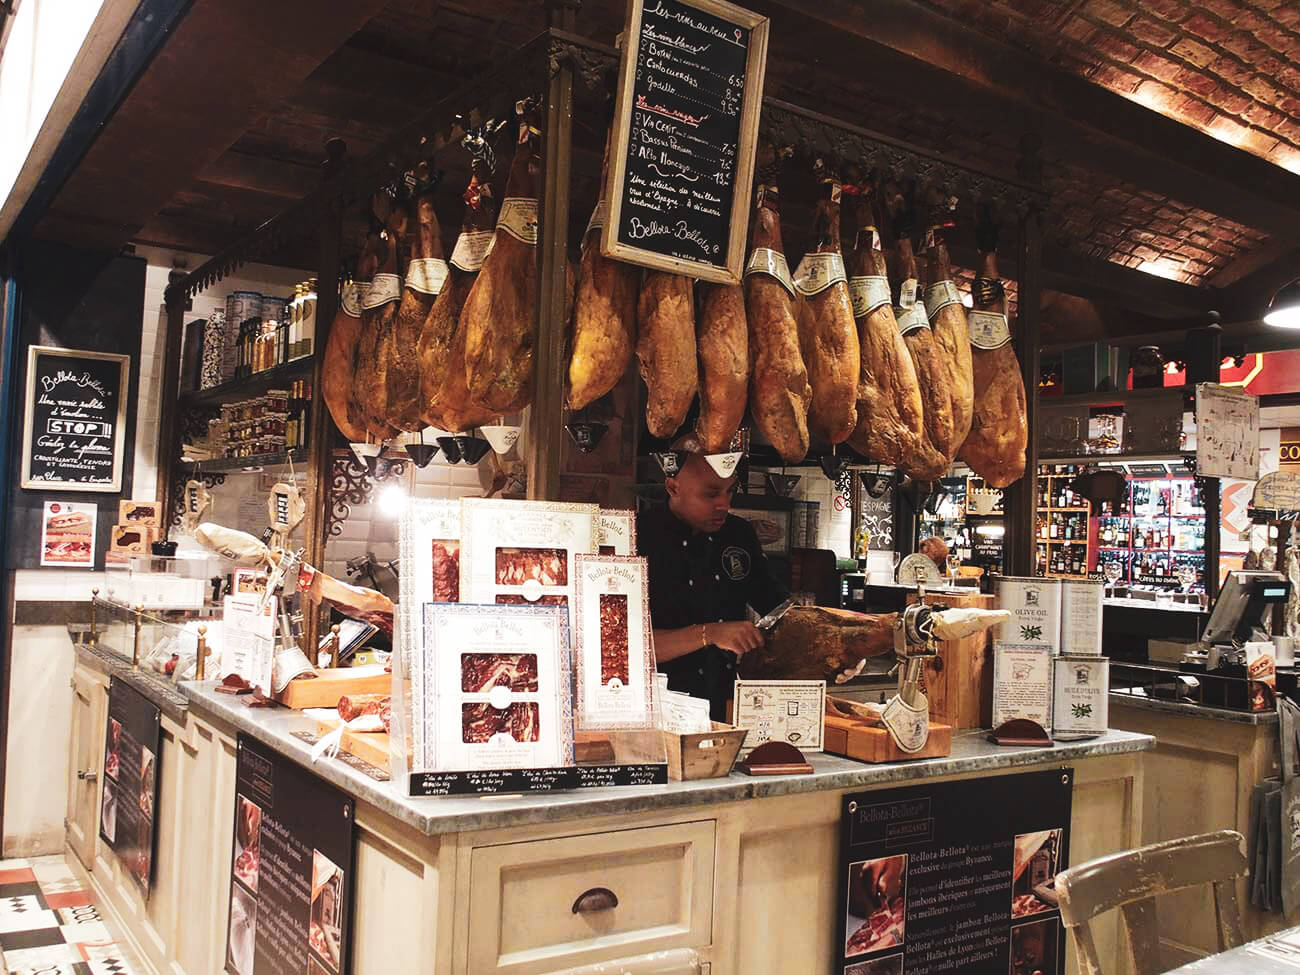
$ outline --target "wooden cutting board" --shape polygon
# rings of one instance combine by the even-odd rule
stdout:
[[[386,733],[361,733],[344,730],[339,750],[348,752],[383,770],[388,770],[390,766],[390,735]],[[341,722],[319,721],[317,734],[324,736],[336,730]]]
[[[824,751],[871,763],[895,762],[926,758],[945,757],[951,753],[952,741],[952,729],[950,725],[931,722],[929,738],[925,747],[920,752],[908,754],[899,749],[885,728],[869,725],[863,720],[828,714],[825,716]]]
[[[282,705],[298,710],[310,708],[336,708],[341,697],[363,694],[386,694],[392,691],[393,674],[382,672],[365,676],[358,676],[354,668],[317,669],[315,677],[300,677],[291,681],[275,699]]]

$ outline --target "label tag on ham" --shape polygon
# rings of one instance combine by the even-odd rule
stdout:
[[[919,281],[915,278],[909,278],[904,281],[900,287],[900,306],[905,309],[909,309],[916,303],[919,289]]]
[[[989,350],[999,348],[1011,342],[1011,334],[1006,316],[1000,313],[984,310],[969,310],[967,317],[970,342],[973,347]]]
[[[399,275],[391,273],[380,273],[375,275],[368,290],[361,299],[361,307],[365,310],[373,309],[394,301],[400,300],[402,285],[402,281]]]
[[[503,200],[497,224],[497,230],[503,230],[522,242],[529,245],[536,246],[538,231],[538,201],[534,198],[507,197]]]
[[[900,333],[905,335],[911,332],[924,328],[929,328],[930,324],[925,312],[924,303],[919,302],[907,308],[895,307],[895,314],[896,320]]]
[[[882,275],[854,276],[848,281],[853,311],[855,318],[864,318],[878,308],[891,303],[891,296],[888,278]]]
[[[929,731],[929,707],[911,708],[896,694],[886,705],[881,716],[882,722],[901,751],[911,754],[920,751],[928,741]]]
[[[406,277],[406,287],[418,292],[431,295],[439,295],[449,273],[448,263],[442,258],[417,258],[410,261]]]
[[[364,299],[370,288],[370,282],[347,282],[342,286],[340,298],[340,305],[345,314],[358,319],[361,315]]]
[[[461,270],[468,272],[476,272],[480,270],[495,241],[495,232],[491,230],[461,232],[450,258],[450,264]]]
[[[929,286],[925,294],[925,303],[931,318],[944,308],[953,303],[961,303],[961,296],[953,281],[945,280]]]
[[[793,297],[795,293],[795,286],[790,274],[786,258],[783,253],[770,248],[759,247],[754,249],[744,272],[745,277],[755,274],[766,274],[777,279]]]
[[[595,229],[600,229],[604,227],[608,221],[608,202],[602,199],[595,208],[584,233],[584,238],[588,235]]]
[[[837,252],[813,253],[806,254],[796,270],[794,277],[795,288],[807,297],[820,293],[838,282],[847,282],[842,256]]]

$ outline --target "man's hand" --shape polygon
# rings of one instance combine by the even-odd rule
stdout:
[[[708,640],[714,645],[722,649],[730,651],[740,656],[764,644],[764,637],[754,624],[748,621],[709,623],[706,630]]]

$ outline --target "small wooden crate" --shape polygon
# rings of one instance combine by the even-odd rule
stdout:
[[[323,669],[316,670],[316,677],[302,677],[292,680],[276,698],[280,704],[298,710],[310,708],[336,708],[341,697],[365,694],[385,694],[391,692],[393,679],[391,673],[382,673],[360,676],[351,668]]]
[[[825,716],[824,751],[870,763],[882,763],[949,756],[952,745],[952,726],[931,722],[928,743],[920,752],[908,754],[899,749],[886,729],[871,725],[861,719],[829,714]]]
[[[748,730],[713,721],[711,731],[692,734],[677,734],[666,731],[662,733],[668,764],[669,778],[675,780],[693,780],[727,776],[731,772]]]

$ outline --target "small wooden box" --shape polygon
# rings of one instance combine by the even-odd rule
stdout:
[[[157,530],[153,525],[139,524],[126,524],[124,525],[114,525],[111,532],[109,552],[118,555],[149,554],[151,543],[157,539]]]
[[[160,528],[162,524],[161,502],[154,501],[124,500],[119,500],[119,516],[118,521],[121,526],[137,527],[142,525]]]
[[[951,752],[952,740],[952,726],[931,722],[928,743],[920,752],[908,754],[899,749],[885,728],[867,724],[864,720],[829,714],[825,716],[824,751],[865,762],[880,763],[948,756]]]
[[[356,756],[383,770],[388,770],[390,766],[390,735],[384,732],[366,733],[344,730],[340,749]],[[323,737],[337,729],[341,722],[320,721],[318,725],[318,734]]]
[[[276,698],[281,705],[299,710],[310,708],[337,708],[340,697],[364,694],[386,694],[392,691],[392,674],[382,673],[365,676],[357,676],[352,668],[325,669],[316,670],[316,677],[300,677],[292,680]]]
[[[727,776],[731,772],[748,730],[713,721],[711,731],[692,734],[678,734],[662,731],[664,746],[667,756],[669,778],[673,780],[693,780]]]
[[[950,725],[957,730],[991,727],[992,716],[993,661],[990,631],[986,630],[958,640],[938,642],[938,657],[926,662],[924,677],[932,720]],[[937,607],[995,609],[995,596],[973,593],[926,592],[926,602]],[[908,603],[915,602],[915,595],[910,595]]]

